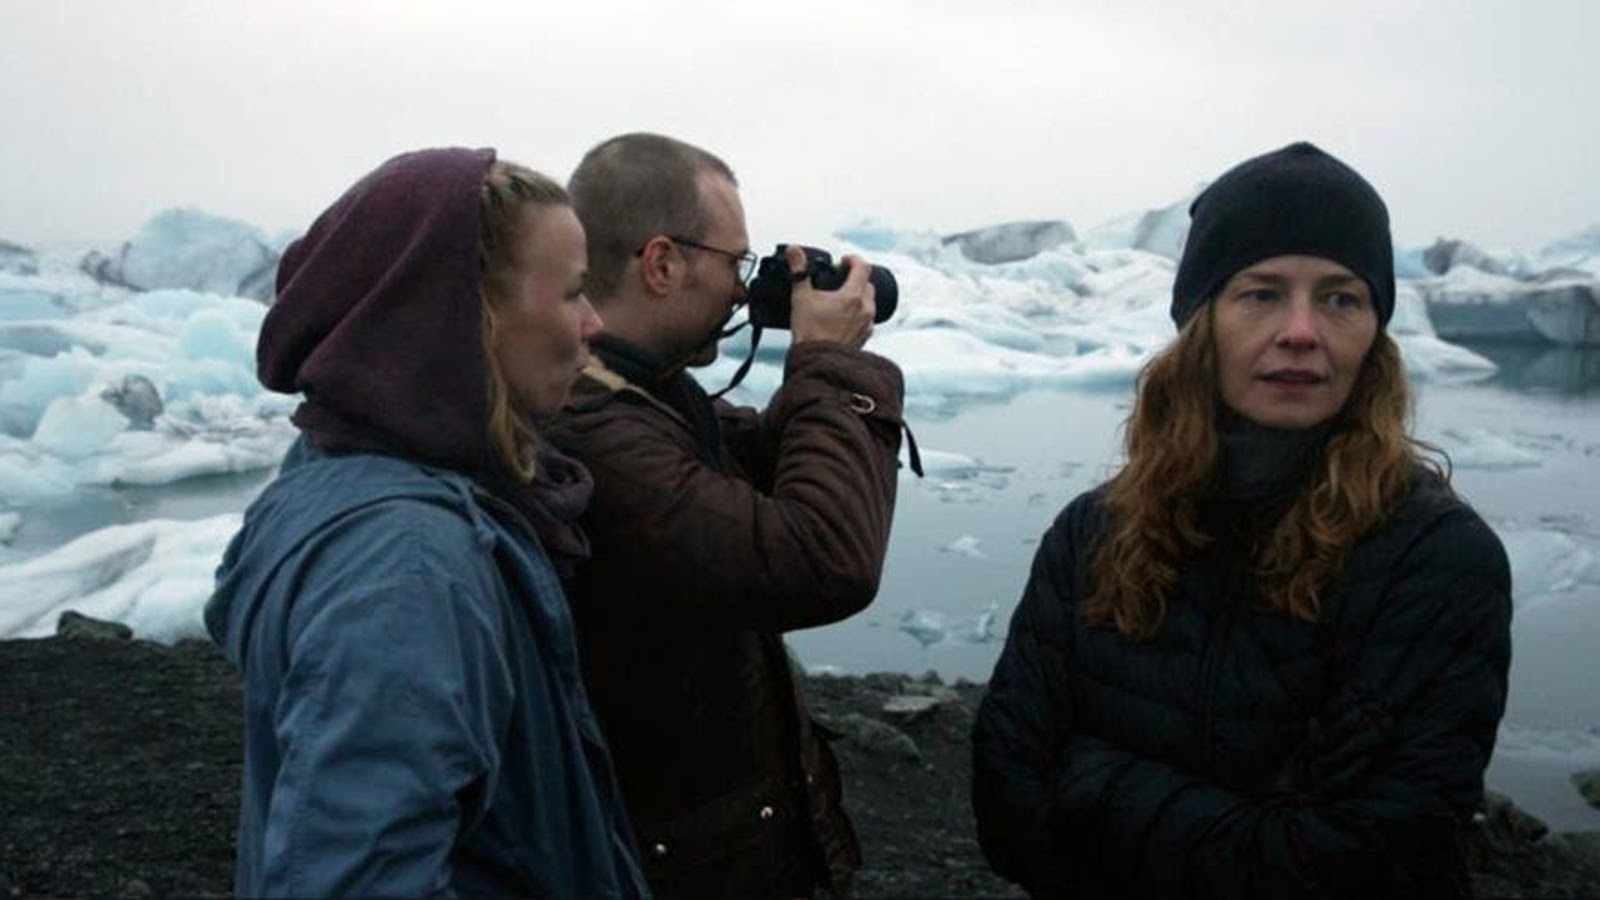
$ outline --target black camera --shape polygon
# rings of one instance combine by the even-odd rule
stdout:
[[[774,253],[761,259],[755,276],[747,287],[746,295],[750,324],[764,328],[788,329],[790,325],[792,284],[808,278],[812,286],[819,290],[835,290],[842,286],[848,275],[848,267],[835,265],[828,251],[802,245],[797,245],[805,253],[807,264],[803,272],[791,272],[784,253],[788,245],[778,244]],[[897,283],[890,269],[873,265],[868,279],[873,287],[876,308],[874,322],[881,323],[888,320],[896,309],[898,297]]]

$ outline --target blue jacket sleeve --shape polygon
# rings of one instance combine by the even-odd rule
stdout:
[[[449,894],[449,855],[459,833],[478,819],[499,767],[496,735],[504,729],[514,690],[489,597],[439,572],[388,573],[349,591],[306,597],[294,614],[288,639],[289,666],[274,717],[283,760],[266,820],[260,883],[245,891],[257,895],[290,896]]]
[[[1505,554],[1498,541],[1476,516],[1464,516],[1436,531],[1402,560],[1365,645],[1357,649],[1348,679],[1330,703],[1332,720],[1369,722],[1344,736],[1362,745],[1358,771],[1341,762],[1336,778],[1314,780],[1264,798],[1243,796],[1195,775],[1128,753],[1094,737],[1068,738],[1056,755],[1053,816],[1055,832],[1081,852],[1094,853],[1113,876],[1140,893],[1186,896],[1343,896],[1361,894],[1449,895],[1460,891],[1455,827],[1477,802],[1504,703],[1509,652],[1510,583]],[[1362,698],[1377,698],[1366,716],[1347,714]],[[1351,755],[1336,741],[1323,752]]]

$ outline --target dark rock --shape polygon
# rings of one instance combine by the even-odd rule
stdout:
[[[1570,848],[1593,864],[1596,868],[1600,868],[1600,831],[1583,831],[1579,832],[1563,832],[1560,836]]]
[[[120,384],[108,387],[101,393],[100,397],[115,406],[130,422],[130,430],[152,430],[154,420],[164,412],[164,404],[154,383],[143,375],[129,374],[124,377]]]
[[[849,713],[826,724],[843,734],[857,747],[872,755],[896,760],[922,762],[923,755],[914,741],[903,732],[893,726],[876,719],[857,713]]]
[[[1069,223],[1059,220],[1012,222],[945,236],[942,240],[945,245],[956,244],[962,255],[969,260],[985,264],[997,264],[1028,259],[1044,251],[1077,240],[1076,236]]]
[[[1591,806],[1600,807],[1600,769],[1593,769],[1575,773],[1570,777],[1579,792]]]
[[[1483,823],[1492,834],[1504,835],[1521,842],[1533,842],[1541,839],[1550,831],[1543,821],[1521,809],[1508,797],[1493,791],[1484,791]]]
[[[120,895],[127,898],[146,898],[154,896],[154,892],[148,884],[138,879],[132,879],[122,883]]]
[[[1592,897],[1600,893],[1600,858],[1596,858],[1588,838],[1582,835],[1551,835],[1543,822],[1519,809],[1510,799],[1493,792],[1485,792],[1485,808],[1468,830],[1463,844],[1476,897]]]
[[[125,624],[93,618],[71,610],[62,612],[58,620],[56,636],[66,638],[77,638],[97,640],[132,640],[133,631]]]

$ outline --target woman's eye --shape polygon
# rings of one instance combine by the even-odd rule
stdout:
[[[1327,304],[1334,309],[1345,310],[1359,310],[1365,305],[1365,299],[1361,295],[1353,292],[1340,291],[1331,293],[1326,297]]]
[[[1277,296],[1276,292],[1269,289],[1256,289],[1243,292],[1237,296],[1242,300],[1257,303],[1264,303],[1274,301]]]

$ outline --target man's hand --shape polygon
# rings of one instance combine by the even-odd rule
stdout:
[[[874,289],[869,280],[871,266],[858,256],[846,255],[840,262],[849,268],[845,282],[836,291],[818,291],[806,280],[793,284],[791,296],[791,345],[809,341],[832,341],[859,349],[871,334],[875,311]],[[806,260],[803,251],[791,245],[785,252],[791,272],[799,273],[805,270]]]

